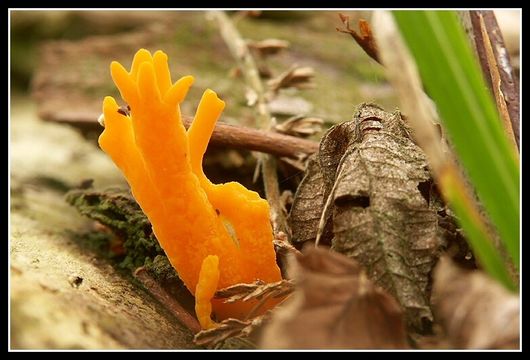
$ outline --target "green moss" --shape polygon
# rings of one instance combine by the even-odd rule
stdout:
[[[68,231],[70,238],[74,239],[76,243],[86,249],[94,252],[106,258],[115,259],[116,257],[115,253],[110,251],[110,243],[112,239],[112,235],[104,232],[96,231],[91,231],[83,233],[79,233],[71,231]]]
[[[66,197],[66,201],[73,206],[83,215],[98,221],[109,228],[117,235],[124,240],[123,245],[126,254],[123,257],[115,256],[120,260],[119,267],[133,271],[137,268],[152,260],[158,255],[163,255],[164,253],[152,231],[151,225],[139,206],[131,196],[124,192],[109,193],[107,192],[97,192],[89,190],[73,190],[68,193]],[[110,244],[106,244],[110,249]],[[103,245],[94,245],[100,247]],[[107,241],[111,241],[108,237]]]

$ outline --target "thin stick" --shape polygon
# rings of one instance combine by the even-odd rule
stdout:
[[[280,157],[286,157],[296,159],[302,154],[311,154],[318,151],[319,144],[314,141],[299,138],[270,131],[264,131],[251,128],[227,124],[222,122],[218,122],[214,130],[211,140],[211,145],[262,152]],[[79,128],[84,131],[99,131],[102,129],[97,121],[99,114],[97,113],[85,111],[60,111],[58,112],[43,112],[38,115],[45,120],[68,124]],[[193,119],[187,116],[183,116],[183,123],[187,129],[190,125]]]
[[[485,23],[483,17],[479,13],[480,27],[482,34],[483,44],[486,55],[486,59],[490,70],[492,88],[493,92],[504,130],[510,142],[512,143],[516,153],[518,154],[518,145],[514,135],[513,128],[504,95],[502,92],[502,81],[499,70],[499,66],[495,57],[494,52],[490,38],[487,32]]]
[[[259,72],[255,62],[244,40],[227,15],[221,11],[212,11],[208,13],[216,20],[220,30],[221,35],[237,63],[242,71],[247,85],[254,91],[257,96],[257,100],[254,106],[256,110],[257,116],[256,126],[263,130],[270,130],[272,117],[267,108],[267,104],[264,87],[259,76]],[[261,163],[261,168],[266,196],[271,208],[271,219],[275,232],[282,231],[288,234],[288,230],[286,219],[282,209],[276,169],[276,161],[273,156],[266,154],[259,154],[257,163]]]
[[[194,334],[196,334],[202,330],[197,320],[191,315],[169,294],[157,283],[157,281],[150,276],[143,266],[134,271],[134,276],[142,283],[152,296],[153,296],[162,304],[185,326]]]
[[[464,11],[463,18],[464,23],[469,36],[474,46],[480,62],[483,73],[491,91],[495,96],[495,91],[500,92],[508,112],[514,137],[518,148],[520,148],[520,111],[519,82],[515,75],[506,46],[496,19],[494,12],[490,10],[486,11],[474,11]],[[492,71],[491,66],[495,67],[501,81],[492,84]],[[493,65],[491,58],[488,61],[488,51],[486,48],[488,42],[491,42],[491,46],[495,61]],[[484,39],[486,34],[488,39]]]

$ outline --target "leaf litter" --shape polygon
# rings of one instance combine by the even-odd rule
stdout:
[[[265,326],[260,344],[260,348],[273,349],[360,349],[383,348],[407,348],[406,332],[401,308],[395,300],[383,290],[375,285],[369,280],[359,263],[340,254],[326,249],[307,246],[302,255],[297,255],[291,267],[297,287],[293,295],[275,311],[269,324]]]
[[[520,345],[520,305],[519,296],[508,291],[499,284],[481,272],[461,270],[450,259],[443,257],[435,269],[434,294],[435,312],[453,348],[476,349],[518,349]]]
[[[319,151],[309,159],[306,174],[295,195],[289,218],[292,234],[291,243],[299,248],[305,243],[329,245],[331,249],[319,248],[305,249],[303,254],[287,242],[287,235],[279,233],[274,243],[280,261],[287,257],[292,258],[290,270],[282,281],[272,284],[240,284],[218,291],[216,296],[230,301],[251,300],[265,301],[269,298],[289,296],[277,308],[261,316],[243,320],[227,319],[213,329],[197,332],[195,344],[212,348],[266,348],[446,348],[517,348],[519,341],[519,301],[516,295],[509,294],[479,271],[450,210],[442,201],[430,176],[425,156],[411,139],[410,131],[398,111],[389,114],[375,104],[360,104],[352,120],[334,126],[322,138]],[[82,214],[99,221],[124,238],[126,267],[152,262],[152,258],[163,256],[151,231],[148,221],[130,195],[115,192],[103,193],[84,189],[71,192],[67,198]],[[473,272],[466,273],[445,261],[438,267],[434,276],[434,294],[431,299],[431,272],[443,250]],[[143,246],[140,252],[134,252],[139,241]],[[433,320],[437,330],[434,335],[430,330]]]

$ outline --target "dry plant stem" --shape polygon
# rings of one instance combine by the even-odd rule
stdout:
[[[497,61],[495,56],[490,38],[487,32],[485,22],[481,14],[479,14],[480,28],[482,35],[483,44],[486,55],[486,59],[490,70],[492,88],[498,110],[500,114],[505,132],[510,141],[513,145],[516,154],[518,152],[518,144],[515,138],[514,133],[507,106],[501,87],[502,86],[502,82]]]
[[[483,73],[489,87],[494,95],[496,91],[500,93],[508,113],[516,143],[518,148],[520,147],[520,125],[519,118],[520,114],[519,81],[516,77],[510,62],[509,53],[505,45],[504,40],[493,11],[489,10],[485,11],[472,10],[459,12],[462,22],[475,49],[480,62]],[[494,63],[488,57],[486,46],[488,39],[493,53]],[[501,79],[492,82],[493,71],[492,66],[494,66]]]
[[[222,122],[218,122],[212,135],[211,144],[213,145],[261,152],[281,157],[286,157],[294,159],[298,159],[300,154],[311,154],[317,152],[319,144],[314,141],[299,138],[270,131],[264,131],[251,128],[227,124]],[[64,112],[42,113],[38,115],[45,120],[68,124],[86,131],[98,131],[101,127],[96,120],[99,114],[91,112],[75,111],[77,112]],[[186,128],[190,126],[192,118],[187,116],[183,116],[183,121]]]
[[[134,273],[135,278],[139,280],[151,294],[153,296],[161,303],[185,326],[194,334],[195,334],[202,330],[197,320],[191,315],[169,294],[158,284],[156,280],[152,278],[144,268],[140,266]]]
[[[426,155],[432,171],[446,201],[448,200],[448,194],[452,192],[458,192],[465,201],[469,212],[474,218],[476,223],[486,235],[488,233],[472,191],[468,187],[463,175],[456,164],[454,155],[447,149],[443,148],[435,129],[435,111],[428,103],[426,94],[423,92],[420,77],[412,57],[397,30],[390,14],[386,11],[376,13],[374,17],[375,31],[380,48],[380,55],[391,83],[398,92],[402,109],[407,116],[408,121],[414,130],[415,138],[418,144],[422,148]]]
[[[257,114],[256,120],[256,126],[263,130],[269,130],[271,127],[271,121],[272,117],[267,108],[267,102],[265,96],[265,90],[260,78],[258,69],[246,43],[229,18],[223,11],[212,11],[208,13],[216,20],[219,27],[221,35],[243,73],[246,84],[257,94],[257,100],[254,106]],[[282,231],[288,233],[287,221],[282,209],[276,167],[276,161],[273,156],[266,154],[260,154],[257,161],[261,164],[261,168],[264,184],[266,198],[270,205],[271,209],[271,219],[273,226],[275,232]]]

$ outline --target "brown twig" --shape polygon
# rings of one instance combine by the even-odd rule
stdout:
[[[221,35],[242,72],[244,76],[247,86],[250,87],[257,97],[254,107],[256,114],[256,126],[263,130],[269,130],[272,125],[272,117],[267,107],[266,92],[260,78],[258,68],[251,54],[246,42],[241,36],[226,13],[222,11],[211,11],[209,13],[217,22]],[[276,158],[267,154],[261,154],[258,158],[258,165],[261,164],[261,169],[266,197],[270,205],[271,219],[275,232],[280,231],[289,233],[286,218],[283,212],[280,197],[279,183],[277,175]]]
[[[262,152],[280,157],[286,157],[297,159],[300,154],[310,154],[315,153],[318,149],[319,144],[317,142],[299,138],[270,131],[266,131],[218,122],[212,135],[211,142],[212,145]],[[77,111],[75,112],[52,112],[40,113],[39,116],[45,120],[68,124],[86,131],[101,131],[102,129],[96,120],[99,114],[92,112],[87,112]],[[183,123],[187,129],[190,125],[193,119],[187,116],[183,116]]]
[[[169,294],[157,283],[157,281],[150,276],[144,267],[139,267],[134,273],[135,278],[139,280],[150,293],[153,296],[161,303],[185,326],[194,334],[196,334],[202,330],[196,318],[191,315]]]
[[[517,147],[520,148],[520,124],[519,119],[520,113],[519,82],[515,74],[511,65],[509,54],[493,11],[475,11],[469,11],[470,30],[469,30],[484,74],[493,95],[497,92],[501,95],[509,116],[512,129]],[[487,47],[488,41],[493,52],[494,64],[488,58],[488,51]],[[493,73],[492,64],[500,78],[498,81],[492,79]],[[484,33],[487,34],[488,39],[485,39]]]
[[[496,59],[490,38],[487,32],[485,23],[482,15],[479,15],[480,21],[480,26],[482,34],[483,44],[490,72],[492,88],[496,103],[506,135],[510,141],[512,143],[516,153],[518,152],[518,145],[514,135],[513,128],[511,123],[510,116],[504,96],[501,89],[502,81],[499,70],[499,65]]]

